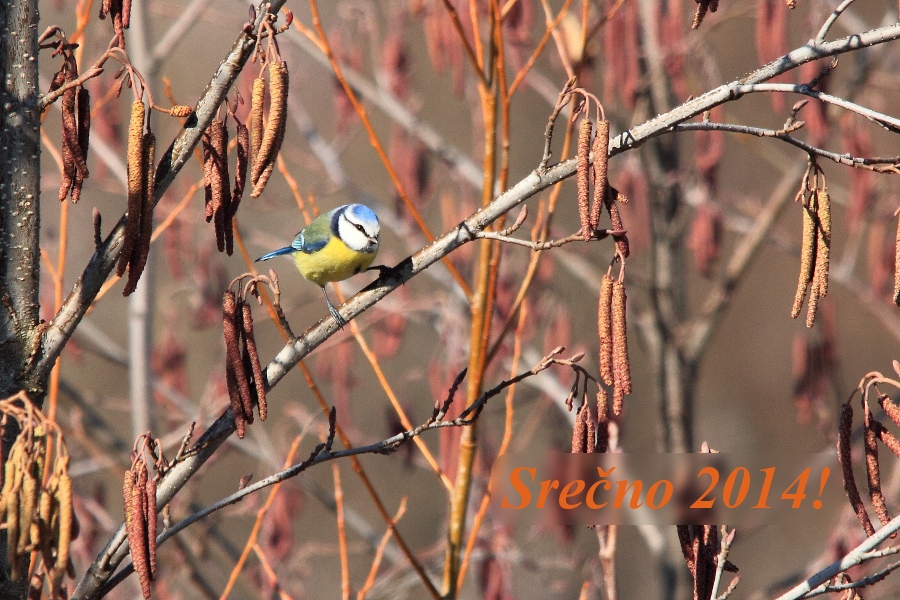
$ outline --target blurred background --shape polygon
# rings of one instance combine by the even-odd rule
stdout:
[[[837,409],[869,370],[891,374],[900,334],[900,310],[892,305],[896,185],[890,177],[821,160],[833,205],[832,281],[812,330],[790,316],[800,257],[801,207],[792,202],[806,164],[805,152],[771,138],[684,131],[610,158],[610,182],[630,197],[621,212],[631,245],[626,277],[633,390],[617,423],[622,452],[698,451],[702,440],[718,451],[817,452],[835,447]],[[139,302],[122,297],[119,281],[96,302],[62,356],[57,418],[69,439],[81,533],[73,550],[79,576],[122,521],[121,481],[135,437],[150,429],[172,457],[193,421],[199,433],[228,406],[221,324],[221,295],[232,279],[258,266],[247,261],[287,244],[312,215],[352,201],[372,205],[383,223],[378,264],[393,265],[427,244],[327,61],[302,30],[313,31],[309,3],[288,2],[296,24],[277,38],[291,75],[288,126],[278,166],[261,198],[244,197],[235,225],[241,241],[233,257],[217,253],[212,225],[204,222],[201,160],[187,166],[157,206],[155,224],[168,223],[153,244]],[[800,0],[792,11],[779,1],[724,2],[692,31],[695,3],[684,0],[519,1],[504,3],[504,58],[510,83],[542,42],[549,22],[559,23],[509,99],[508,182],[514,185],[541,161],[545,126],[572,68],[579,85],[600,98],[615,135],[814,39],[834,2]],[[408,196],[437,236],[451,228],[481,205],[484,126],[476,79],[443,2],[341,0],[320,4],[323,30]],[[269,395],[269,419],[250,426],[245,440],[232,439],[165,511],[174,522],[236,489],[245,473],[257,480],[281,469],[293,440],[301,435],[297,461],[319,442],[327,422],[308,384],[312,380],[355,445],[370,444],[402,430],[387,393],[348,327],[305,359],[308,377],[295,368]],[[612,240],[566,245],[543,254],[525,297],[523,322],[512,309],[533,255],[527,248],[500,245],[491,344],[508,320],[517,333],[504,336],[484,375],[485,389],[530,366],[556,345],[587,354],[582,365],[597,377],[597,303],[599,282],[615,253]],[[466,296],[444,264],[436,264],[355,320],[387,383],[413,424],[424,422],[469,360],[471,317]],[[340,594],[341,570],[333,470],[322,465],[284,483],[262,521],[257,544],[231,590],[232,598],[320,598]],[[489,513],[480,527],[459,598],[603,598],[596,531],[580,527],[514,532],[494,524]],[[247,4],[236,0],[136,1],[127,49],[160,105],[194,104],[247,20]],[[124,146],[131,95],[110,96],[115,68],[88,82],[94,105],[89,179],[80,204],[63,209],[53,200],[61,178],[51,152],[43,153],[41,246],[56,266],[62,229],[67,233],[62,289],[66,295],[94,250],[92,207],[102,214],[104,235],[125,210]],[[820,527],[739,529],[730,559],[741,568],[736,598],[772,597],[864,538],[844,507],[827,507]],[[264,491],[206,519],[161,547],[158,598],[216,598],[222,593],[268,494]],[[440,581],[449,513],[448,490],[411,443],[393,454],[359,459],[390,514],[407,505],[397,528],[436,582]],[[691,582],[672,528],[649,532],[621,527],[615,557],[619,598],[685,598]],[[564,406],[572,372],[556,367],[514,388],[510,451],[569,450],[574,415]],[[888,114],[898,114],[899,55],[889,44],[842,56],[826,83],[829,92]],[[897,155],[896,136],[858,116],[812,100],[796,117],[807,122],[796,137],[837,153],[871,156]],[[352,591],[362,588],[385,525],[349,462],[338,460]],[[278,272],[285,315],[298,335],[327,315],[320,292],[284,259],[264,264]],[[88,2],[42,1],[41,30],[54,23],[73,33],[79,11],[91,12],[80,50],[82,70],[105,50],[113,31]],[[780,129],[800,95],[759,93],[712,110],[713,121]],[[554,203],[550,238],[562,238],[580,229],[573,178],[528,200],[529,218],[516,235],[525,239]],[[480,422],[470,511],[477,512],[506,426],[507,408],[503,394],[490,402]],[[368,598],[425,598],[424,587],[391,540]],[[859,0],[834,24],[829,40],[897,21],[896,4]],[[703,351],[670,370],[652,339],[677,350],[719,292],[724,295]],[[460,431],[444,429],[420,437],[451,481],[456,477]],[[765,211],[777,214],[748,263],[727,289],[728,267]],[[277,327],[254,305],[256,339],[264,366],[285,345]],[[667,106],[654,105],[648,45],[662,51]],[[448,260],[472,286],[481,241],[459,248]],[[556,123],[551,164],[574,155],[574,143],[565,142],[569,108]],[[150,121],[162,149],[181,128],[180,120],[157,112]],[[900,477],[890,456],[882,463],[890,510],[895,508]],[[60,112],[51,107],[44,122],[45,143],[59,148]],[[829,60],[789,72],[777,82],[810,82]],[[248,64],[235,86],[246,100],[260,66]],[[44,268],[43,318],[53,315],[54,283]],[[337,286],[346,298],[375,279],[364,273]],[[43,90],[60,65],[48,52],[40,56]],[[131,576],[108,597],[137,597],[137,579]],[[461,22],[471,41],[470,2],[455,1]],[[895,597],[898,585],[889,578],[866,597]],[[487,3],[471,2],[483,38],[487,28]],[[662,297],[674,307],[671,315],[660,314]],[[673,424],[673,406],[682,406],[684,419]]]

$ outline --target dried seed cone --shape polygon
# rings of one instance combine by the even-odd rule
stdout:
[[[792,318],[798,318],[807,292],[813,279],[815,262],[815,254],[817,245],[814,206],[803,206],[802,244],[799,281],[791,314]],[[814,204],[812,196],[809,203]]]
[[[867,536],[873,536],[875,532],[859,493],[855,480],[851,458],[851,445],[853,409],[849,402],[841,405],[837,446],[839,461],[841,465],[845,491],[852,507]]]
[[[893,300],[895,305],[900,306],[900,216],[898,216],[898,223],[895,242],[895,276]]]
[[[170,115],[177,118],[186,118],[192,114],[193,110],[190,106],[182,105],[175,105],[170,110]]]
[[[614,382],[613,375],[613,359],[612,316],[612,306],[613,278],[607,273],[602,278],[599,296],[598,311],[599,344],[600,352],[599,360],[601,377],[606,385],[612,386]]]
[[[589,161],[590,145],[593,126],[591,120],[586,118],[581,121],[577,142],[577,170],[576,174],[578,207],[581,227],[581,236],[584,242],[591,240],[592,230],[590,219],[590,165]]]
[[[264,124],[263,123],[263,113],[265,94],[265,80],[261,77],[254,80],[252,89],[250,115],[251,178],[251,182],[255,184],[262,169],[258,171],[256,165],[259,160],[260,149],[262,142]]]
[[[116,271],[118,276],[122,276],[131,258],[132,252],[140,232],[140,215],[143,202],[143,194],[145,186],[146,174],[143,169],[144,163],[143,142],[142,138],[145,112],[144,102],[137,100],[132,103],[131,117],[129,125],[127,153],[128,200],[127,215],[122,251],[120,255]]]
[[[593,159],[594,189],[595,195],[590,215],[590,225],[593,230],[598,229],[602,209],[606,200],[606,196],[608,185],[608,152],[610,129],[609,120],[604,119],[598,122],[596,134],[593,144]]]
[[[632,387],[627,345],[626,308],[627,299],[624,282],[620,281],[613,282],[612,305],[613,358],[614,398],[614,414],[617,416],[621,414],[621,403],[624,396],[631,393]]]
[[[252,315],[249,303],[244,303],[242,307],[242,336],[245,344],[244,349],[251,366],[251,374],[255,388],[259,413],[261,420],[265,421],[267,416],[267,408],[265,384],[265,380],[258,353],[254,337]]]
[[[817,199],[816,207],[818,227],[814,274],[816,292],[819,297],[824,297],[828,290],[828,276],[830,264],[830,251],[832,227],[831,218],[831,208],[829,195],[827,189],[821,189],[816,192]]]

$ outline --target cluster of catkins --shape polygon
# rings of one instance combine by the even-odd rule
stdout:
[[[62,54],[64,59],[62,65],[53,78],[49,90],[50,94],[70,83],[61,96],[62,136],[61,154],[62,162],[62,176],[58,198],[63,201],[70,196],[73,203],[77,203],[80,197],[84,181],[89,175],[87,164],[89,145],[90,121],[91,116],[89,91],[82,85],[73,85],[79,76],[73,50],[77,45],[70,44],[63,38],[53,44],[56,49],[55,53]],[[59,32],[58,28],[50,28],[40,39],[39,43],[43,44],[48,38]]]
[[[806,325],[811,328],[814,323],[819,300],[827,294],[831,239],[831,215],[830,200],[823,173],[813,162],[795,199],[803,204],[803,224],[801,262],[798,286],[791,312],[792,318],[798,318],[808,291],[809,296]]]
[[[260,419],[264,421],[267,415],[265,380],[260,363],[253,332],[253,323],[250,307],[243,296],[235,293],[230,289],[225,292],[223,300],[223,328],[226,347],[226,380],[238,438],[244,438],[246,425],[253,422],[253,404],[258,405]]]
[[[156,578],[157,570],[157,525],[156,478],[150,474],[143,448],[135,456],[130,470],[126,471],[124,478],[123,491],[126,530],[132,562],[139,579],[144,598],[151,598],[150,582]],[[138,442],[152,451],[158,446],[157,442],[148,436],[142,436]]]
[[[285,62],[279,58],[268,61],[270,106],[264,123],[263,110],[266,84],[262,74],[253,81],[250,116],[251,181],[253,188],[251,197],[256,198],[260,196],[273,170],[285,134],[289,81],[288,70]]]
[[[214,119],[202,137],[204,167],[205,205],[206,222],[214,221],[218,251],[226,251],[229,256],[233,254],[233,232],[232,221],[240,203],[244,190],[248,165],[249,137],[247,126],[234,117],[236,123],[237,138],[236,151],[237,157],[236,170],[233,189],[230,182],[227,153],[229,137],[225,120]]]
[[[141,274],[146,264],[153,229],[152,224],[154,204],[154,168],[155,136],[150,130],[144,102],[140,99],[135,99],[132,105],[127,142],[127,218],[123,241],[123,247],[116,269],[117,276],[122,276],[127,269],[129,274],[123,295],[128,296],[135,290]]]
[[[0,496],[0,519],[7,533],[7,558],[13,580],[18,581],[28,574],[32,551],[39,552],[51,586],[50,597],[54,598],[62,596],[61,586],[64,575],[74,576],[74,568],[70,559],[69,550],[73,535],[74,519],[71,480],[68,472],[69,456],[61,436],[54,436],[50,444],[47,438],[48,423],[38,424],[26,421],[19,424],[24,428],[9,450],[4,472],[2,492]],[[44,484],[44,473],[49,468],[53,470]]]
[[[869,389],[861,384],[860,389],[864,390],[862,405],[864,413],[864,450],[869,497],[875,513],[883,526],[891,520],[882,490],[881,484],[878,442],[882,442],[894,455],[900,458],[900,441],[883,425],[877,420],[868,405],[866,398]],[[851,444],[853,424],[852,398],[841,406],[837,447],[846,492],[850,503],[867,536],[873,536],[875,532],[855,480],[851,456]],[[877,402],[894,424],[900,426],[900,407],[886,394],[878,392]],[[895,368],[900,372],[900,364],[894,361]]]

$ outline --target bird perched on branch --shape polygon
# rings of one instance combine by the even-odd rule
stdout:
[[[316,284],[322,289],[329,312],[341,328],[347,323],[331,302],[325,288],[326,283],[340,281],[366,270],[381,270],[385,267],[370,267],[378,251],[380,226],[375,212],[363,204],[350,204],[341,206],[319,216],[297,235],[291,245],[261,256],[257,261],[264,261],[280,255],[292,255],[296,266],[303,277]]]

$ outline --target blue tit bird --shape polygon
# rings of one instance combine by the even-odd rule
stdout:
[[[257,261],[264,261],[280,255],[292,255],[297,268],[304,278],[316,284],[322,289],[329,312],[341,328],[347,323],[332,304],[325,288],[326,283],[340,281],[368,269],[378,252],[380,227],[378,219],[374,211],[362,204],[350,204],[341,206],[319,216],[297,235],[291,245],[261,256]]]

